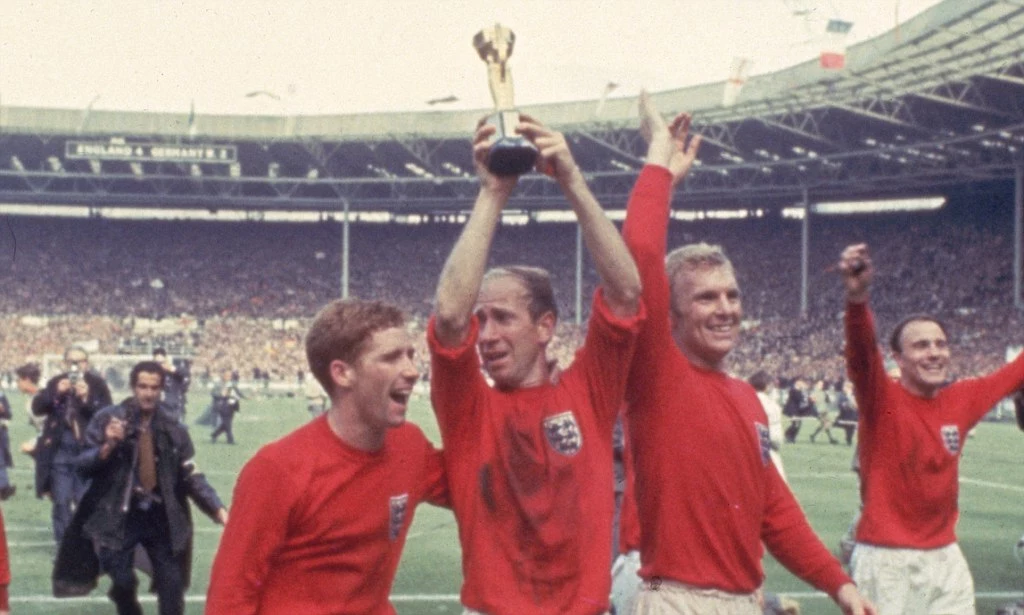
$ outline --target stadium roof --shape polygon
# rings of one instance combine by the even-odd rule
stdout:
[[[657,105],[668,114],[690,109],[705,140],[699,163],[686,183],[687,205],[792,203],[806,191],[813,200],[923,194],[963,185],[1011,178],[1024,158],[1024,0],[946,0],[889,32],[848,49],[844,70],[825,70],[814,61],[748,80],[734,106],[722,106],[723,81],[654,94]],[[13,203],[205,208],[337,210],[344,201],[352,208],[440,211],[466,208],[475,194],[468,135],[482,111],[305,116],[225,116],[0,107],[0,202]],[[598,118],[596,99],[523,108],[568,135],[576,157],[600,199],[610,206],[622,204],[642,163],[644,147],[636,133],[635,100],[619,99],[604,101]],[[562,206],[561,193],[551,180],[533,174],[522,178],[512,206],[527,208]]]

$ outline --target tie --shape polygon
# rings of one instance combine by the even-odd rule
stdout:
[[[157,485],[157,478],[155,462],[154,444],[152,431],[149,426],[140,427],[139,442],[138,441],[139,450],[139,458],[138,462],[139,480],[142,487],[146,492],[152,492]]]

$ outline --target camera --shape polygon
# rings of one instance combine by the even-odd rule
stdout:
[[[68,371],[68,378],[72,386],[76,385],[82,378],[82,374],[80,369],[77,364],[72,364]]]

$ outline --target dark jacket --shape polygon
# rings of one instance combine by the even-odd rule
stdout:
[[[191,380],[190,370],[187,363],[182,362],[175,365],[175,371],[171,372],[164,371],[165,379],[163,393],[164,402],[177,411],[179,415],[184,408],[186,401],[186,396]]]
[[[7,429],[6,421],[10,421],[13,417],[9,401],[4,392],[0,389],[0,455],[2,455],[0,462],[6,467],[13,467],[13,458],[11,454]]]
[[[72,429],[71,421],[77,424],[79,433],[84,435],[90,420],[97,411],[112,404],[112,400],[109,388],[101,376],[88,370],[82,376],[89,387],[89,395],[84,403],[71,393],[59,395],[56,388],[59,381],[70,376],[66,373],[60,374],[50,379],[45,387],[36,394],[32,401],[32,411],[34,415],[46,418],[34,454],[36,462],[35,484],[37,497],[41,497],[51,490],[50,479],[50,470],[59,451],[61,442],[65,431]],[[74,450],[65,453],[75,455],[80,451]],[[68,419],[70,413],[72,418]]]
[[[1015,414],[1018,426],[1022,430],[1024,430],[1024,389],[1022,389],[1013,396],[1015,407]]]
[[[93,545],[116,549],[122,548],[133,488],[137,481],[137,450],[139,410],[132,398],[116,406],[108,407],[96,414],[90,422],[86,434],[86,448],[76,461],[80,472],[92,482],[77,510],[60,547],[53,574],[53,592],[56,597],[85,595],[95,588],[100,570]],[[213,520],[223,503],[202,474],[196,471],[193,445],[185,427],[172,418],[167,407],[162,404],[152,419],[159,491],[168,520],[172,552],[180,558],[186,586],[190,578],[191,548],[193,530],[188,497]],[[125,440],[103,461],[99,457],[106,427],[112,416],[127,422]]]
[[[844,391],[839,391],[837,404],[839,409],[839,420],[848,423],[855,423],[858,419],[858,411],[853,398]]]
[[[813,403],[806,392],[794,387],[790,389],[783,411],[783,415],[791,417],[804,417],[813,416],[816,414]]]
[[[222,383],[214,388],[211,393],[212,397],[212,407],[214,412],[221,416],[229,415],[240,411],[240,399],[247,399],[235,384],[229,382]]]

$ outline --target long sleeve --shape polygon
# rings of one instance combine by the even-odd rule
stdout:
[[[209,615],[247,615],[257,613],[260,607],[261,591],[270,570],[275,552],[284,540],[290,524],[289,515],[299,488],[283,470],[265,457],[258,454],[243,467],[234,491],[231,516],[223,534],[212,568],[205,613]],[[274,476],[275,480],[267,480],[266,476]]]
[[[204,474],[198,471],[194,458],[195,452],[190,438],[182,429],[180,433],[181,441],[179,445],[179,453],[181,461],[180,471],[180,478],[187,486],[187,493],[194,503],[208,516],[215,521],[217,513],[224,505],[215,490],[206,479]]]
[[[634,354],[636,337],[647,314],[642,300],[635,315],[626,317],[616,317],[606,300],[603,289],[598,289],[593,300],[586,340],[569,369],[579,370],[591,396],[591,403],[602,430],[611,430],[623,405],[627,376]]]
[[[431,400],[445,448],[450,449],[454,443],[475,437],[474,428],[479,422],[479,405],[474,401],[486,387],[481,374],[478,356],[474,347],[479,331],[479,322],[474,314],[470,318],[468,331],[462,343],[453,347],[444,346],[438,337],[436,316],[430,319],[427,329],[427,339],[431,355]]]
[[[997,402],[1024,386],[1024,352],[1021,352],[1015,359],[989,375],[980,378],[964,381],[962,385],[971,399],[969,414],[966,418],[968,423],[973,425],[980,421]]]
[[[664,265],[667,243],[668,219],[671,194],[671,173],[663,167],[648,165],[643,168],[629,199],[623,231],[624,239],[640,271],[643,288],[643,299],[651,321],[645,329],[660,332],[668,327],[667,321],[669,306],[668,283],[665,274]],[[663,314],[665,322],[661,322]]]
[[[770,477],[768,500],[762,528],[762,537],[769,551],[791,572],[818,589],[834,597],[839,587],[852,581],[843,571],[839,563],[823,544],[809,524],[795,497],[773,466],[769,471]]]
[[[105,439],[105,430],[114,412],[113,408],[96,414],[91,418],[85,431],[83,442],[84,446],[82,451],[76,456],[73,462],[79,473],[87,477],[91,476],[105,468],[121,455],[128,454],[129,445],[123,442],[118,445],[105,460],[100,458],[100,451]],[[124,418],[121,413],[118,418]]]
[[[625,241],[638,266],[642,284],[642,303],[646,313],[646,319],[637,337],[635,356],[645,358],[631,363],[626,393],[628,402],[633,402],[637,392],[657,380],[660,365],[651,357],[661,357],[668,347],[673,346],[669,317],[670,307],[669,285],[664,262],[666,250],[669,207],[671,192],[671,173],[663,167],[649,165],[644,167],[631,194],[627,208],[627,216],[623,231]],[[645,412],[648,408],[631,405],[630,412]]]
[[[845,332],[846,342],[845,351],[848,375],[854,386],[855,394],[862,419],[869,423],[873,423],[878,413],[882,411],[880,407],[887,381],[883,358],[877,346],[874,321],[869,307],[862,303],[848,303],[846,307],[845,320]]]

